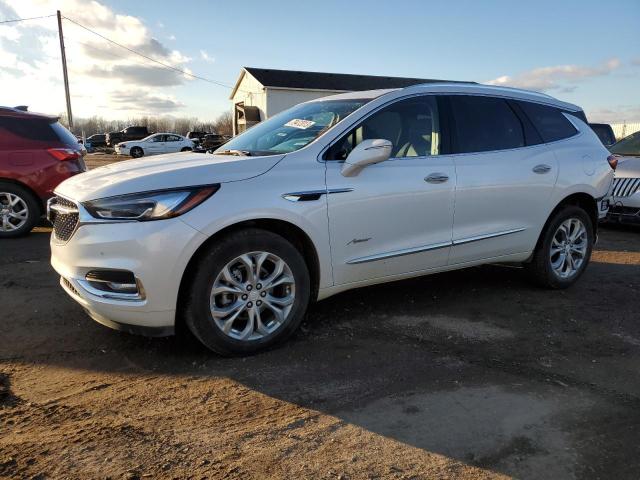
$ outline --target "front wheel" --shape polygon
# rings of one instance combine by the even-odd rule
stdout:
[[[192,148],[188,147],[184,147],[181,149],[181,153],[182,152],[192,151]]]
[[[138,147],[133,147],[130,151],[130,153],[131,157],[135,158],[139,158],[143,156],[144,154],[144,152],[142,148]]]
[[[302,254],[290,243],[275,233],[258,229],[245,229],[231,234],[214,243],[198,262],[196,270],[189,283],[183,312],[186,323],[193,334],[208,348],[222,355],[242,355],[254,353],[272,346],[286,339],[297,329],[305,314],[310,295],[310,276]]]
[[[571,286],[584,272],[589,262],[594,242],[593,224],[589,216],[583,209],[576,206],[567,206],[555,214],[547,226],[537,247],[531,263],[526,266],[535,282],[547,288],[562,289]]]

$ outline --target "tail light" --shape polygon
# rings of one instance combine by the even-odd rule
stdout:
[[[607,160],[610,166],[613,170],[616,170],[618,163],[618,156],[614,155],[609,155],[607,158]]]
[[[81,152],[77,150],[69,148],[52,148],[47,150],[48,153],[56,159],[60,161],[64,161],[75,160],[79,159],[81,156]]]

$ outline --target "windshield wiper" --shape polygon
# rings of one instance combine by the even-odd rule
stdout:
[[[232,149],[228,150],[224,150],[220,152],[215,152],[215,154],[220,155],[226,155],[247,156],[251,156],[251,152],[247,150],[243,150]]]

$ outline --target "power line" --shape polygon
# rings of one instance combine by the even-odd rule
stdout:
[[[111,43],[132,53],[162,66],[163,67],[191,77],[197,79],[220,86],[231,89],[234,88],[227,84],[214,80],[197,75],[191,73],[160,61],[146,55],[142,53],[132,49],[113,40],[89,28],[66,16],[62,17],[89,32]]]
[[[13,19],[0,21],[0,24],[12,23],[26,21],[38,19],[48,18],[56,16],[56,14],[50,14],[52,15],[38,16],[37,17],[21,18]]]

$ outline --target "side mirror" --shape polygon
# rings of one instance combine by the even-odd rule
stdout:
[[[379,163],[389,159],[392,149],[392,142],[382,139],[371,139],[369,140],[364,140],[353,149],[344,162],[341,172],[343,176],[350,177],[358,175],[366,166]]]

